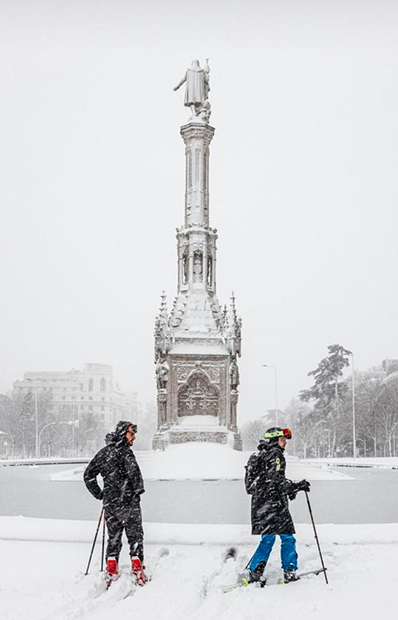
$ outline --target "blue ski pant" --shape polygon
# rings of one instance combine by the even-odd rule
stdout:
[[[296,551],[296,540],[293,534],[280,534],[281,544],[281,561],[283,570],[297,570],[297,565],[298,555]],[[260,562],[267,562],[276,539],[276,535],[262,534],[260,542],[250,563],[249,569],[252,571],[256,569]]]

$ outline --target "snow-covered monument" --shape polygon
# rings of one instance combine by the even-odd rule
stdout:
[[[170,313],[163,293],[159,314],[155,323],[155,354],[158,414],[158,429],[153,442],[154,449],[164,449],[167,444],[201,441],[229,444],[236,450],[242,450],[242,442],[237,430],[237,413],[239,374],[237,360],[241,353],[241,320],[237,315],[233,293],[228,308],[220,306],[216,293],[216,252],[217,230],[209,226],[209,147],[215,131],[209,122],[211,108],[208,100],[210,68],[207,63],[202,70],[198,61],[194,61],[175,90],[186,83],[185,104],[192,114],[187,124],[179,129],[185,145],[186,176],[184,225],[177,229],[178,289]]]

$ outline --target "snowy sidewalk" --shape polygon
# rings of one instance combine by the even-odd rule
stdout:
[[[0,607],[2,620],[106,620],[110,618],[137,618],[144,620],[275,620],[292,617],[296,620],[350,620],[361,618],[396,619],[395,574],[391,567],[395,566],[398,552],[398,524],[378,525],[322,525],[318,530],[329,579],[327,587],[323,575],[307,577],[295,584],[280,586],[281,570],[276,546],[267,567],[268,585],[265,589],[241,588],[225,594],[220,587],[235,582],[237,572],[244,566],[252,554],[259,537],[251,537],[246,526],[146,524],[146,560],[148,572],[153,573],[153,581],[127,598],[123,597],[130,591],[127,549],[124,545],[121,561],[123,576],[108,592],[103,592],[103,576],[99,573],[100,545],[95,548],[93,564],[88,578],[84,573],[96,524],[90,523],[2,517],[0,521],[0,552],[3,560],[0,566]],[[310,525],[299,525],[297,529],[299,560],[302,571],[319,567],[319,558]],[[220,561],[223,551],[232,541],[240,551],[236,562],[230,559],[223,567]],[[168,546],[170,554],[157,562],[162,546]],[[221,572],[211,579],[212,574],[222,567]]]

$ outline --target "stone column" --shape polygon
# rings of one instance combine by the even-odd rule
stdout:
[[[158,428],[162,430],[167,428],[168,424],[167,415],[167,394],[166,390],[161,389],[158,393],[157,399],[158,409]]]
[[[214,241],[214,246],[212,260],[212,289],[214,294],[216,294],[216,241],[217,237],[215,234]]]
[[[209,146],[215,131],[213,127],[204,123],[196,122],[192,122],[182,126],[180,132],[186,146],[186,171],[185,214],[185,226],[196,225],[209,226],[209,182],[208,178],[209,164]]]
[[[167,391],[164,389],[159,389],[157,398],[158,414],[158,430],[154,436],[152,444],[153,450],[165,450],[167,443],[166,439],[167,435],[167,431],[169,424],[167,418]]]
[[[203,286],[204,290],[206,289],[207,285],[207,270],[208,264],[207,266],[208,254],[208,241],[206,238],[203,244],[203,255],[202,253],[203,259]]]
[[[189,290],[192,291],[193,287],[193,272],[194,256],[192,247],[191,247],[188,254],[189,265],[188,270],[188,282]]]
[[[237,432],[237,408],[238,398],[239,396],[238,391],[233,389],[230,394],[231,403],[230,422],[230,430],[234,432]]]

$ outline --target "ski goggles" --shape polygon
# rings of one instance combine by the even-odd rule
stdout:
[[[136,425],[138,424],[133,424],[129,425],[129,426],[127,430],[128,432],[137,433],[138,426]]]
[[[287,428],[282,429],[269,432],[264,433],[264,438],[268,439],[269,438],[273,438],[282,437],[286,439],[291,439],[292,437],[292,433],[291,429]]]

